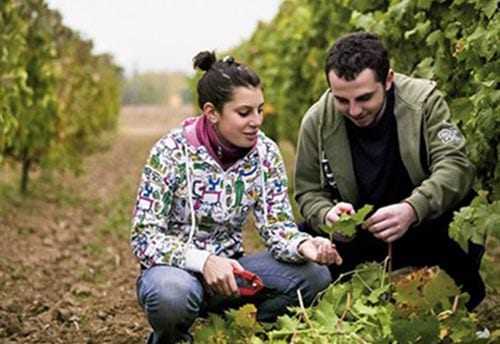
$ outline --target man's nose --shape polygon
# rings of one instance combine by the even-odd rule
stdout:
[[[362,108],[355,102],[351,103],[350,102],[349,109],[349,115],[352,117],[358,117],[362,112]]]

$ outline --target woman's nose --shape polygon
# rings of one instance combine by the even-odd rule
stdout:
[[[254,113],[250,122],[250,125],[257,128],[261,126],[263,121],[263,117],[261,113],[257,111],[257,112]]]

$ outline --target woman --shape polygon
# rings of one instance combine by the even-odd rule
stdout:
[[[269,321],[285,311],[287,306],[297,304],[297,292],[299,288],[305,302],[309,304],[317,293],[328,286],[330,279],[328,268],[317,264],[341,264],[341,259],[331,242],[323,238],[314,238],[298,231],[294,222],[287,193],[287,181],[284,165],[276,144],[259,130],[262,123],[264,101],[259,78],[252,70],[236,62],[231,57],[217,61],[214,53],[201,52],[194,59],[194,67],[206,71],[196,86],[202,115],[187,120],[178,128],[173,130],[157,142],[144,169],[135,211],[131,241],[134,253],[143,267],[137,283],[138,298],[153,329],[148,343],[170,343],[188,338],[188,331],[195,318],[208,311],[215,311],[233,305],[251,302],[257,304],[259,321]],[[241,229],[251,210],[254,214],[257,228],[269,251],[255,255],[243,256]],[[246,270],[255,273],[266,288],[253,297],[241,296],[235,274]]]

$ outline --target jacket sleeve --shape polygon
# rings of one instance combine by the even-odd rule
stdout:
[[[263,175],[259,177],[262,189],[261,194],[255,206],[254,213],[257,228],[267,247],[275,259],[287,262],[300,263],[306,261],[298,252],[298,246],[304,241],[310,238],[310,235],[299,231],[296,226],[288,194],[288,183],[287,176],[283,160],[276,145],[273,141],[268,147],[272,147],[267,152],[263,158],[261,155],[261,166]]]
[[[185,173],[178,173],[185,165],[179,166],[172,158],[174,152],[164,146],[160,140],[153,148],[143,171],[134,212],[131,236],[131,244],[133,252],[139,260],[142,266],[147,267],[160,264],[168,265],[200,272],[209,253],[208,252],[187,247],[187,239],[185,235],[170,232],[168,226],[168,218],[177,185],[184,183]]]
[[[430,175],[420,185],[416,187],[406,201],[412,205],[416,212],[419,223],[427,219],[432,219],[438,217],[458,204],[467,194],[472,186],[475,171],[474,167],[467,157],[465,149],[465,139],[456,126],[450,120],[450,112],[447,104],[443,96],[438,90],[434,90],[424,102],[424,133],[427,145]]]
[[[317,120],[317,116],[314,116],[317,106],[313,106],[306,114],[301,124],[298,141],[294,181],[295,179],[295,198],[300,208],[300,212],[313,229],[319,231],[319,226],[324,225],[326,213],[334,206],[335,202],[332,194],[328,192],[322,177],[320,149],[319,124]]]

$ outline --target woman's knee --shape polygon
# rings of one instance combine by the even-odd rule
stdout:
[[[330,272],[328,267],[314,263],[310,262],[305,265],[302,273],[303,279],[301,291],[304,295],[305,303],[311,303],[318,293],[322,291],[328,287],[332,281]]]
[[[310,262],[298,265],[294,264],[289,264],[277,261],[268,253],[262,253],[252,256],[246,257],[240,261],[244,267],[254,272],[263,279],[265,285],[279,294],[281,294],[291,299],[297,299],[297,291],[299,288],[305,302],[310,303],[318,293],[328,287],[331,282],[331,276],[327,267]]]
[[[189,326],[198,316],[203,299],[203,288],[197,278],[185,270],[166,266],[155,266],[145,271],[138,285],[138,293],[139,301],[147,315],[152,326],[156,329],[183,326]]]

